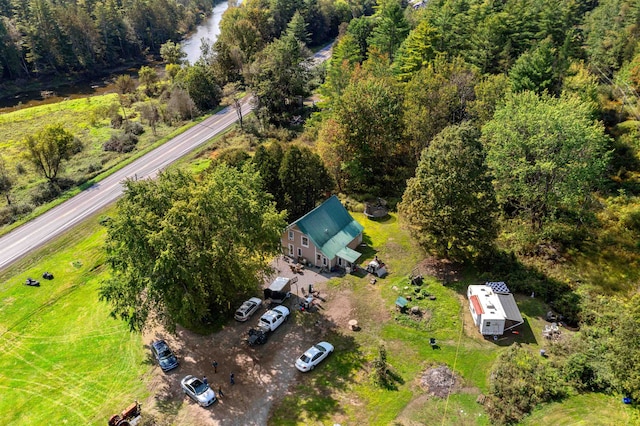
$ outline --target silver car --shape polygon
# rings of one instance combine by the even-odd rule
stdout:
[[[247,321],[252,314],[255,313],[262,303],[262,300],[256,297],[253,297],[248,300],[244,302],[241,306],[235,313],[234,318],[237,320],[242,322]]]
[[[212,404],[216,401],[216,396],[213,390],[200,379],[191,375],[188,375],[181,380],[181,386],[184,392],[202,407],[206,407]]]

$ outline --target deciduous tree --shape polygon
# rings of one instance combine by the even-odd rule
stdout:
[[[490,177],[485,162],[485,155],[479,139],[481,133],[469,123],[445,128],[423,152],[414,177],[409,180],[399,208],[401,215],[408,223],[412,233],[423,246],[441,256],[461,261],[468,260],[490,249],[497,236],[497,205]]]
[[[125,320],[133,330],[141,330],[152,318],[160,321],[173,330],[178,323],[192,328],[208,321],[224,318],[240,297],[257,290],[269,268],[268,264],[272,257],[280,251],[280,234],[285,225],[284,215],[277,212],[271,196],[264,192],[258,173],[248,168],[238,170],[222,164],[198,181],[184,172],[164,172],[155,180],[126,181],[124,197],[118,201],[116,213],[108,225],[106,248],[107,261],[111,269],[111,278],[103,283],[100,292],[101,298],[110,304],[113,316]]]
[[[25,154],[40,174],[41,174],[50,182],[55,182],[63,161],[68,160],[73,153],[74,147],[74,136],[69,132],[63,128],[61,124],[47,125],[43,130],[34,135],[27,136],[24,143],[27,150]]]
[[[505,104],[497,109],[493,119],[483,127],[483,140],[487,150],[487,163],[494,176],[497,199],[503,208],[528,219],[534,231],[539,231],[547,220],[553,220],[560,209],[571,211],[579,217],[587,211],[586,207],[593,191],[606,170],[609,156],[607,152],[608,140],[601,123],[592,121],[590,107],[576,98],[553,98],[547,95],[538,96],[531,91],[517,94],[508,94]]]

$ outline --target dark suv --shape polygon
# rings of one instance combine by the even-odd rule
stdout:
[[[179,364],[177,359],[167,344],[164,340],[154,341],[151,345],[151,350],[155,357],[158,361],[161,368],[165,372],[177,367]]]

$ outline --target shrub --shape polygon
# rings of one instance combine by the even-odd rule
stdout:
[[[48,202],[53,200],[59,196],[62,192],[60,187],[56,183],[48,182],[43,182],[34,189],[31,194],[31,200],[32,204],[36,205],[40,205]]]
[[[33,206],[29,204],[11,204],[0,209],[0,227],[14,222],[22,216],[28,214],[33,210]]]
[[[131,152],[135,148],[138,141],[138,137],[131,133],[124,133],[119,135],[115,134],[111,136],[109,140],[103,144],[103,150],[116,152],[123,153]]]
[[[492,421],[499,424],[515,424],[535,408],[538,404],[562,398],[565,394],[565,385],[557,371],[548,361],[515,343],[497,360],[491,375],[489,403],[485,406]]]
[[[125,125],[124,129],[125,133],[129,133],[138,136],[144,133],[144,128],[140,122],[136,121],[130,121],[125,124]]]

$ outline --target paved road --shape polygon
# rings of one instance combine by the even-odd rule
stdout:
[[[128,178],[135,179],[153,178],[163,169],[173,162],[190,152],[227,128],[237,121],[237,114],[233,108],[228,107],[142,157],[67,201],[0,238],[0,271],[32,250],[58,236],[120,197],[123,190],[122,181]],[[332,45],[328,45],[314,55],[314,61],[318,63],[330,58]],[[252,108],[248,99],[242,107],[243,116],[248,114]]]

